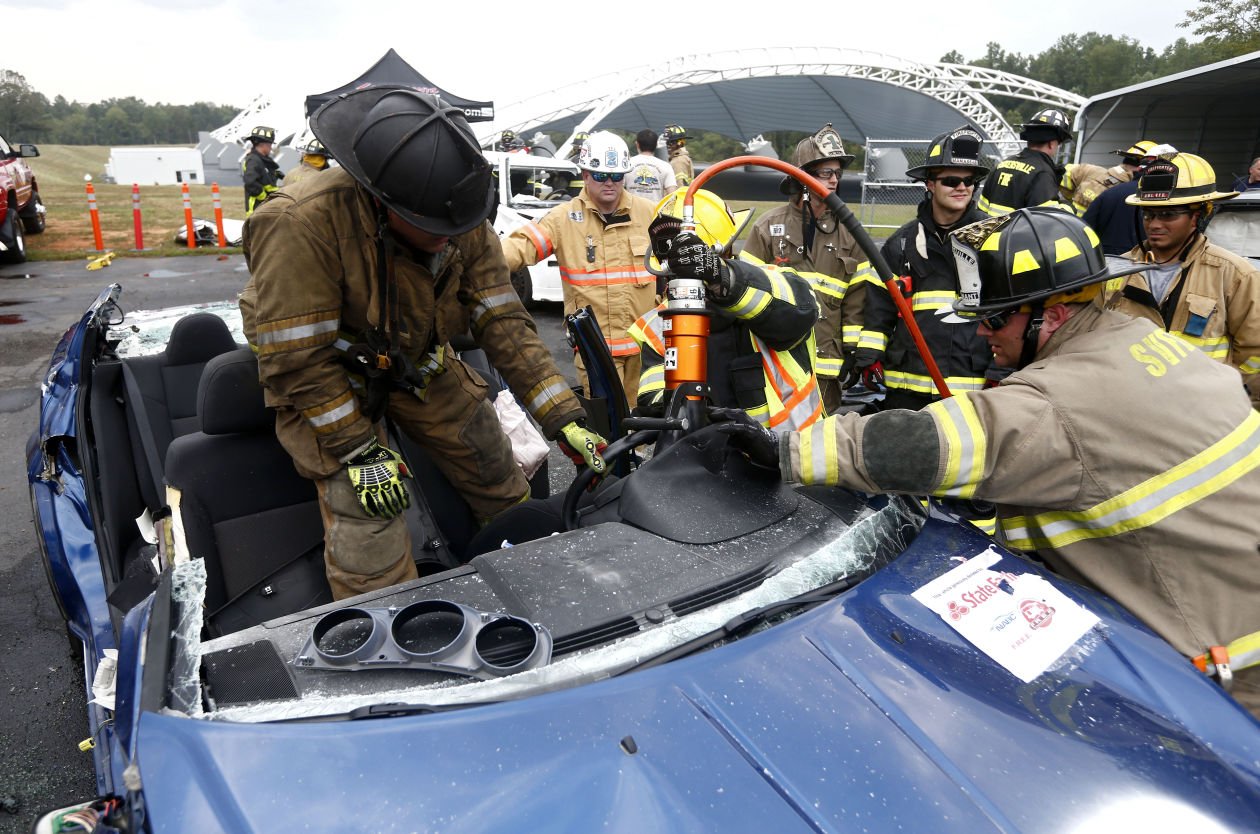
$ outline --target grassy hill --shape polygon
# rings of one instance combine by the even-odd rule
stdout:
[[[104,173],[110,149],[106,146],[39,145],[41,157],[28,160],[39,184],[41,198],[47,210],[47,226],[44,234],[27,237],[28,256],[31,260],[70,259],[95,255],[96,249],[88,208],[84,176],[91,174],[96,195],[105,249],[123,256],[134,253],[135,239],[131,184],[105,184]],[[222,251],[209,247],[192,250],[174,241],[174,234],[185,225],[181,186],[141,186],[141,207],[143,240],[147,255],[206,254]],[[211,189],[207,184],[189,187],[194,218],[214,221]],[[237,186],[220,189],[225,217],[243,218],[243,189]]]

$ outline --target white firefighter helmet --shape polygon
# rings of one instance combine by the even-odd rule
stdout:
[[[577,162],[579,168],[592,171],[618,173],[627,173],[631,171],[630,155],[627,145],[623,139],[608,131],[597,131],[590,134],[583,144]]]

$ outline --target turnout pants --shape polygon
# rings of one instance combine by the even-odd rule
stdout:
[[[386,414],[400,430],[420,446],[460,493],[481,523],[528,497],[529,485],[513,458],[511,446],[498,421],[484,380],[453,357],[444,372],[431,380],[422,399],[406,391],[394,391],[390,396]],[[281,409],[277,414],[277,431],[302,475],[315,479],[325,531],[325,557],[327,577],[336,600],[417,578],[410,539],[403,517],[385,520],[367,516],[359,503],[344,465],[320,451],[308,422],[298,413]]]

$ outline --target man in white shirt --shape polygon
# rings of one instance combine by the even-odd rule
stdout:
[[[630,159],[631,170],[625,181],[625,190],[649,200],[656,206],[664,197],[677,189],[676,177],[671,166],[653,154],[658,140],[657,134],[650,129],[644,129],[637,134],[635,139],[637,154]]]

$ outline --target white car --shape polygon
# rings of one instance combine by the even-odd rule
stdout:
[[[568,200],[577,193],[569,190],[572,182],[578,179],[578,167],[573,163],[552,157],[538,156],[521,152],[508,153],[485,151],[485,155],[495,170],[499,192],[499,204],[494,222],[495,230],[502,239],[528,221],[540,218],[555,206]],[[512,274],[512,283],[526,307],[537,301],[563,301],[563,294],[558,262],[553,255],[530,267],[523,268]]]
[[[1260,189],[1245,191],[1236,198],[1216,202],[1216,211],[1207,229],[1210,241],[1251,260],[1253,264],[1260,266]]]

